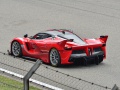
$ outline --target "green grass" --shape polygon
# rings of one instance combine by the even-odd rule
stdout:
[[[0,75],[0,90],[23,90],[23,83],[21,83],[15,80],[8,78],[5,77]],[[30,90],[41,90],[32,86],[30,86]]]

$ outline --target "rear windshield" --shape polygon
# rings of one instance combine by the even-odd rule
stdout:
[[[47,33],[52,34],[52,35],[60,37],[66,39],[73,39],[74,42],[79,44],[83,44],[82,45],[86,43],[81,39],[81,38],[74,34],[70,32],[66,32],[65,30],[65,33],[64,33],[57,31],[47,31]]]

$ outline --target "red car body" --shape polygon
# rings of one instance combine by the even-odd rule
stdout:
[[[90,60],[97,62],[98,65],[102,60],[106,58],[106,42],[108,37],[107,35],[103,36],[98,37],[100,38],[90,39],[82,39],[78,36],[72,32],[68,30],[58,29],[60,30],[54,29],[52,30],[47,30],[47,31],[43,33],[39,33],[35,35],[32,37],[27,37],[27,35],[22,38],[14,38],[11,43],[11,53],[16,56],[25,56],[35,58],[42,60],[42,61],[47,63],[51,63],[50,60],[50,52],[52,49],[56,49],[58,52],[60,57],[60,61],[59,64],[68,64],[72,63],[76,61],[84,61],[86,63]],[[13,42],[15,42],[15,41],[19,43],[20,45],[21,50],[20,48],[21,53],[19,55],[13,54],[13,52],[16,48],[17,47],[13,47],[17,44],[13,45]],[[54,56],[53,58],[55,58]],[[57,66],[56,64],[55,66]]]

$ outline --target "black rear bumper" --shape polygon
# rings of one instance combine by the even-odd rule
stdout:
[[[80,54],[71,54],[69,61],[70,62],[83,62],[85,65],[90,62],[95,62],[93,63],[98,64],[103,61],[104,56],[104,52],[102,51],[98,51],[100,52],[95,52],[91,55],[90,56],[86,56],[86,53]]]

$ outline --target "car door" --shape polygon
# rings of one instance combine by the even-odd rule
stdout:
[[[40,34],[37,34],[33,37],[34,38],[29,41],[30,45],[31,43],[31,48],[33,51],[34,56],[32,57],[38,58],[42,57],[47,57],[45,55],[49,52],[47,48],[46,39],[52,36],[45,33],[38,33]],[[36,55],[35,56],[35,54],[36,54]],[[44,58],[44,59],[45,59],[46,58]]]
[[[49,34],[45,33],[38,33],[40,34],[36,35],[36,40],[35,38],[34,43],[38,46],[36,47],[40,47],[39,48],[42,53],[46,53],[47,51],[47,46],[48,48],[47,43],[50,42],[51,38],[49,37],[53,37]]]

